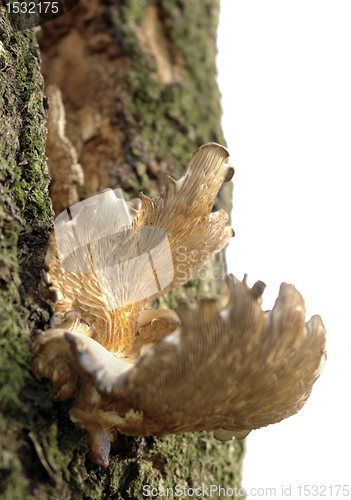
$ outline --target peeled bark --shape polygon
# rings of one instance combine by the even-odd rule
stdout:
[[[164,188],[163,176],[167,173],[179,179],[196,147],[208,141],[224,143],[220,125],[219,93],[215,78],[215,42],[219,8],[217,0],[161,0],[157,2],[142,0],[81,0],[77,6],[65,15],[37,29],[42,58],[42,68],[34,30],[23,31],[3,10],[0,28],[0,83],[1,89],[0,146],[1,150],[0,179],[0,309],[1,325],[0,374],[1,388],[0,493],[3,499],[32,498],[141,498],[144,484],[155,488],[179,485],[186,488],[214,485],[233,487],[240,482],[244,444],[239,442],[219,443],[207,433],[183,434],[164,438],[120,436],[112,450],[110,467],[105,470],[86,461],[87,445],[86,433],[75,428],[68,415],[69,403],[52,403],[53,391],[50,382],[35,380],[31,370],[33,351],[31,333],[36,328],[44,329],[49,322],[50,308],[39,296],[38,285],[54,214],[48,192],[49,168],[52,179],[50,189],[56,213],[77,201],[101,192],[107,187],[122,188],[126,199],[137,196],[139,190],[152,197]],[[196,279],[176,293],[180,296],[225,292],[223,280]],[[231,211],[231,189],[226,186],[218,198],[216,207]],[[51,106],[47,144],[48,168],[45,152],[48,100],[44,91],[44,79]],[[213,275],[225,275],[224,255],[210,265],[218,270]],[[158,300],[161,307],[173,307],[175,302],[173,295]]]

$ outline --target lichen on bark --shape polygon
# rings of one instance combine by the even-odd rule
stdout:
[[[143,485],[173,487],[178,484],[188,487],[215,484],[230,487],[240,483],[243,449],[242,442],[218,443],[207,432],[162,438],[120,436],[113,447],[110,468],[105,470],[86,462],[87,434],[75,428],[68,416],[69,405],[52,402],[52,388],[48,382],[35,380],[31,372],[32,350],[30,334],[34,328],[45,328],[51,312],[39,296],[38,285],[48,236],[53,224],[53,212],[47,188],[49,180],[45,152],[45,127],[48,105],[43,89],[39,51],[34,31],[21,31],[2,9],[0,23],[0,96],[1,101],[0,134],[1,159],[0,170],[0,310],[1,316],[0,361],[1,403],[0,430],[3,437],[0,446],[0,494],[4,499],[31,498],[89,499],[112,498],[141,498]],[[223,142],[220,121],[219,93],[215,79],[215,44],[218,9],[218,0],[162,0],[155,2],[144,0],[81,0],[78,6],[64,16],[40,28],[38,34],[43,55],[42,69],[46,84],[54,83],[61,89],[67,120],[67,135],[75,148],[87,179],[80,191],[80,198],[96,194],[107,187],[122,187],[127,197],[134,197],[140,190],[155,196],[163,187],[162,176],[167,173],[179,178],[195,148],[208,141]],[[231,189],[219,197],[217,206],[231,211]],[[195,296],[203,280],[194,280],[183,293]],[[157,27],[159,39],[146,43],[148,31]],[[155,51],[160,40],[164,41],[167,50],[160,54]],[[174,304],[174,297],[168,296],[162,305]]]

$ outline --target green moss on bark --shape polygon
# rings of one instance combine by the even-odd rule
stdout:
[[[37,285],[45,251],[46,242],[52,222],[52,211],[47,189],[49,178],[45,171],[46,162],[45,151],[45,121],[46,113],[43,97],[43,81],[39,69],[39,54],[34,33],[29,31],[14,31],[3,10],[0,22],[0,38],[2,45],[0,60],[0,103],[1,107],[0,130],[0,344],[0,426],[2,435],[0,457],[0,493],[4,499],[26,498],[27,487],[30,483],[25,465],[31,456],[29,432],[38,432],[49,427],[45,415],[52,403],[42,405],[42,414],[33,408],[33,403],[39,404],[47,395],[47,390],[39,391],[31,373],[32,351],[29,336],[30,330],[33,326],[47,322],[49,318],[49,311],[38,299]],[[28,455],[24,452],[28,446]]]
[[[159,81],[154,77],[155,63],[144,50],[137,35],[136,26],[143,22],[146,9],[152,2],[144,0],[119,0],[113,16],[115,25],[115,39],[125,53],[131,57],[131,69],[126,79],[129,90],[129,107],[126,118],[130,126],[130,161],[136,165],[140,162],[145,165],[152,157],[173,159],[174,174],[179,176],[187,165],[194,150],[206,142],[215,142],[225,144],[220,122],[222,113],[220,102],[220,94],[216,79],[217,72],[215,63],[216,51],[216,34],[219,11],[219,1],[213,0],[161,0],[157,3],[159,15],[166,27],[169,41],[183,56],[185,65],[183,81],[172,85]],[[231,210],[232,184],[227,184],[222,188],[215,208],[226,208],[229,214]],[[148,178],[146,174],[137,174],[131,187],[141,190],[148,194]]]
[[[89,464],[86,468],[83,464],[79,464],[70,474],[70,487],[72,494],[72,499],[78,500],[87,498],[96,500],[114,498],[118,499],[139,500],[148,489],[172,488],[174,492],[177,485],[183,488],[209,487],[213,483],[226,488],[230,488],[240,484],[240,478],[243,455],[244,442],[224,443],[219,447],[217,442],[205,432],[198,432],[162,438],[146,437],[134,438],[120,435],[113,448],[110,467],[107,471]],[[156,495],[151,498],[163,498]]]
[[[124,51],[132,57],[132,67],[127,78],[130,91],[130,111],[129,120],[142,136],[148,151],[159,155],[173,157],[180,171],[186,166],[193,151],[205,142],[215,142],[224,143],[220,122],[222,111],[219,103],[220,93],[216,82],[215,47],[216,31],[218,22],[219,2],[211,0],[195,0],[191,2],[180,0],[159,0],[159,15],[165,21],[171,43],[181,52],[185,61],[185,72],[184,81],[178,85],[169,85],[156,80],[152,74],[154,68],[153,61],[143,50],[135,29],[143,20],[143,13],[150,2],[134,0],[121,0],[115,12],[116,40]],[[138,147],[131,151],[137,155]]]

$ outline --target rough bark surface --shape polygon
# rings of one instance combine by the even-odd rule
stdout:
[[[221,443],[205,432],[160,438],[146,437],[134,438],[120,435],[112,450],[110,467],[106,470],[86,462],[87,437],[85,432],[77,430],[68,417],[69,405],[52,403],[52,386],[46,381],[37,381],[30,372],[33,355],[30,333],[36,328],[45,328],[51,312],[39,296],[38,287],[48,236],[53,224],[53,209],[48,193],[49,177],[46,164],[45,145],[48,101],[44,93],[43,73],[52,104],[47,145],[48,164],[53,181],[50,187],[56,213],[81,199],[102,192],[106,187],[122,188],[126,198],[136,196],[140,190],[153,197],[163,188],[163,175],[167,172],[178,179],[197,146],[209,141],[223,143],[220,122],[219,94],[215,79],[215,44],[218,9],[218,0],[161,0],[157,2],[142,0],[82,0],[72,11],[41,28],[38,33],[43,58],[41,74],[39,50],[34,32],[23,28],[2,9],[0,23],[0,151],[0,320],[0,404],[0,496],[5,499],[43,498],[76,499],[142,499],[143,486],[160,487],[215,485],[233,487],[240,483],[243,449],[241,442]],[[223,291],[222,280],[196,279],[178,293],[185,296]],[[230,212],[231,189],[226,188],[218,199],[217,208],[222,207]],[[159,305],[174,306],[174,295],[159,299]],[[225,271],[225,262],[221,254],[220,272]]]

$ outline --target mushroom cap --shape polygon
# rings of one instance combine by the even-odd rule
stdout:
[[[63,321],[65,313],[71,310],[76,311],[83,322],[96,328],[92,337],[111,352],[127,355],[132,351],[138,316],[145,306],[146,302],[160,296],[189,281],[214,254],[224,248],[234,233],[227,224],[228,216],[223,210],[211,213],[215,198],[223,182],[229,181],[234,173],[233,167],[224,164],[229,154],[226,148],[215,143],[208,143],[196,150],[183,177],[177,181],[168,176],[165,177],[166,191],[152,200],[140,192],[140,199],[127,202],[127,206],[131,225],[117,232],[116,199],[112,192],[91,198],[81,209],[70,207],[74,217],[66,225],[71,232],[59,232],[61,225],[57,229],[55,234],[64,239],[63,247],[66,257],[64,265],[61,263],[54,233],[50,237],[44,277],[42,284],[42,296],[52,305],[57,321]],[[115,301],[110,293],[104,291],[112,280],[115,291],[123,297],[128,292],[127,303]],[[154,279],[155,272],[159,276],[154,287],[148,286]],[[86,247],[76,245],[77,234]],[[163,232],[166,238],[155,237],[155,231]],[[147,295],[140,293],[141,282]],[[61,214],[58,218],[67,218],[66,214]],[[151,268],[148,258],[152,254]],[[83,262],[84,272],[79,272]],[[116,231],[111,231],[111,227],[116,227]]]
[[[298,412],[308,399],[314,383],[320,374],[325,360],[325,329],[320,316],[314,316],[305,324],[304,300],[293,285],[283,283],[273,310],[264,312],[261,308],[261,295],[265,285],[259,281],[250,289],[245,280],[239,281],[231,275],[228,279],[230,298],[227,307],[219,313],[215,299],[202,299],[198,305],[183,303],[176,309],[182,323],[176,330],[148,350],[135,365],[129,365],[109,353],[90,339],[70,333],[65,334],[65,340],[70,346],[74,369],[86,383],[94,387],[100,396],[97,408],[105,426],[109,428],[119,415],[117,429],[126,434],[145,434],[160,435],[200,430],[221,430],[216,434],[223,439],[231,435],[222,431],[230,431],[239,437],[252,430],[278,422]],[[133,419],[126,418],[133,411]],[[140,419],[136,424],[135,415]]]

